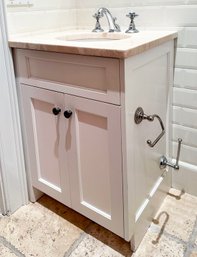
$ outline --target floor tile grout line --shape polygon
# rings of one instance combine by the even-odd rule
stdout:
[[[25,257],[25,255],[23,254],[13,245],[2,236],[0,236],[0,243],[1,243],[7,248],[11,250],[16,256],[21,257]]]
[[[187,245],[187,241],[185,241],[177,236],[169,233],[166,231],[164,231],[162,235],[167,236],[165,237],[169,238],[174,241],[183,245]],[[157,231],[157,234],[160,230],[161,229],[159,225],[155,225],[154,223],[154,228],[156,233]]]
[[[189,238],[188,241],[187,247],[184,253],[184,257],[189,257],[191,253],[191,251],[194,251],[192,250],[197,249],[197,247],[194,246],[196,238],[197,238],[197,217],[196,215],[196,220]]]
[[[69,257],[71,254],[83,240],[87,235],[87,233],[85,232],[83,232],[78,239],[77,238],[74,242],[66,252],[65,251],[64,257]]]
[[[185,241],[181,239],[176,236],[169,233],[165,231],[164,231],[163,235],[164,235],[168,238],[178,243],[181,243],[182,245],[186,247],[186,248],[183,254],[183,257],[189,257],[191,255],[192,251],[196,249],[197,251],[197,245],[195,248],[195,241],[197,237],[197,218],[196,216],[196,220],[189,238],[188,241]],[[160,228],[158,225],[154,225],[155,232],[157,232],[161,229]]]
[[[86,232],[90,226],[93,226],[91,225],[95,223],[91,222],[85,229],[81,234],[79,238],[75,240],[69,249],[65,252],[64,257],[69,257],[71,254],[83,240],[88,234],[87,232],[86,234]]]

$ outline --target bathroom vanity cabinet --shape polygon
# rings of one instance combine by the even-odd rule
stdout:
[[[159,169],[159,158],[164,154],[168,154],[170,106],[174,55],[174,40],[170,40],[140,53],[126,58],[90,56],[23,49],[15,48],[13,52],[21,110],[27,167],[31,200],[35,202],[38,191],[45,193],[117,234],[126,240],[131,241],[133,250],[137,247],[159,206],[171,186],[171,178],[170,171]],[[166,133],[153,148],[146,143],[147,139],[153,140],[161,133],[158,120],[151,122],[145,120],[139,124],[134,123],[134,115],[136,110],[140,105],[147,115],[158,113],[165,126]]]

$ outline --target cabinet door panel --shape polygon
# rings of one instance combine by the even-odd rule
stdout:
[[[87,203],[106,213],[106,216],[110,216],[111,212],[110,191],[110,169],[109,158],[110,158],[108,137],[107,122],[107,117],[102,117],[97,114],[92,114],[87,112],[81,111],[77,111],[78,121],[78,139],[77,152],[79,153],[80,171],[80,186],[83,191],[83,198],[84,204]],[[99,192],[95,189],[99,189]],[[100,190],[102,187],[102,191]]]
[[[116,233],[122,236],[123,234],[123,225],[122,186],[122,176],[121,153],[120,113],[120,107],[104,103],[76,97],[66,97],[66,104],[73,109],[73,115],[71,119],[72,135],[72,147],[69,160],[71,161],[70,165],[72,190],[71,196],[73,208],[86,216]]]
[[[58,125],[58,119],[56,119],[51,115],[51,111],[53,107],[53,104],[46,101],[41,101],[37,99],[33,99],[32,104],[33,109],[34,113],[34,119],[33,123],[34,127],[34,136],[36,140],[35,144],[37,157],[39,158],[39,179],[40,179],[54,185],[56,187],[60,188],[60,177],[56,171],[60,169],[59,164],[59,159],[58,146],[60,138],[57,131]],[[46,124],[50,124],[48,125],[46,130]],[[42,125],[45,124],[45,126]]]
[[[23,105],[27,139],[29,160],[29,165],[32,181],[32,185],[36,188],[62,202],[68,205],[70,201],[69,192],[68,174],[67,163],[62,163],[63,160],[62,157],[64,149],[60,132],[62,128],[64,120],[62,119],[61,114],[55,116],[52,112],[52,109],[56,106],[61,107],[63,100],[63,94],[55,93],[49,91],[23,85],[22,88]]]

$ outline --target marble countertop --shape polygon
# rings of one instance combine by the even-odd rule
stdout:
[[[100,33],[95,33],[88,31],[73,30],[71,31],[66,31],[49,33],[37,34],[16,35],[10,36],[9,41],[9,47],[14,48],[27,49],[54,52],[73,54],[86,55],[107,57],[116,58],[126,58],[130,56],[136,55],[161,44],[174,39],[177,37],[177,32],[171,31],[141,31],[138,33],[131,34],[119,33],[121,32],[113,33],[107,33],[105,32],[98,35]],[[98,40],[93,37],[99,37]]]

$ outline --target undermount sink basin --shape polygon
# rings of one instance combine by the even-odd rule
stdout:
[[[130,35],[128,35],[121,33],[106,33],[108,32],[101,33],[89,32],[89,33],[71,34],[66,35],[59,37],[56,38],[56,39],[65,41],[82,42],[100,42],[104,41],[104,42],[108,41],[119,40],[126,39],[130,37]]]

